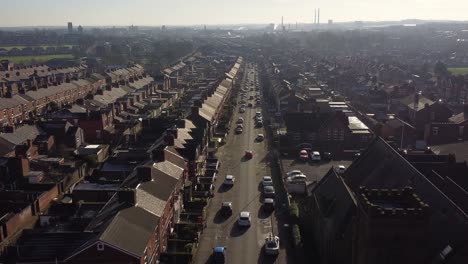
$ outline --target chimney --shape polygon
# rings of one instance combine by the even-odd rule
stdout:
[[[165,143],[169,146],[174,146],[175,136],[169,133],[169,134],[164,137],[164,139]]]
[[[106,90],[111,91],[112,90],[112,86],[109,84],[106,85]]]
[[[419,101],[419,92],[416,92],[414,95],[414,109],[416,110],[418,109]]]
[[[135,205],[136,201],[136,197],[134,189],[120,189],[118,192],[118,199],[119,203],[125,203],[125,202]]]
[[[140,182],[147,182],[152,180],[152,174],[151,176],[152,168],[153,167],[147,166],[140,166],[142,167],[137,167],[137,172],[138,178]]]
[[[176,140],[178,137],[178,129],[175,127],[167,129],[167,134],[173,135]]]
[[[192,114],[194,115],[198,115],[199,113],[199,107],[197,106],[192,106],[191,111]]]
[[[181,119],[183,120],[177,120],[176,122],[177,128],[185,128],[185,120]]]
[[[203,104],[203,101],[201,100],[195,100],[194,102],[194,106],[195,106],[199,108],[201,108]]]
[[[153,160],[156,162],[161,162],[165,161],[165,155],[164,148],[165,147],[161,146],[153,150]]]
[[[317,20],[317,24],[320,24],[320,7],[318,10]]]
[[[15,129],[14,128],[13,126],[7,125],[9,126],[5,126],[4,129],[4,133],[13,133]]]
[[[16,73],[16,76],[20,76],[20,72],[18,70]]]
[[[10,76],[9,72],[8,74],[7,72],[5,75],[6,78],[9,78]]]

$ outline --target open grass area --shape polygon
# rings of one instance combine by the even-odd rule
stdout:
[[[8,60],[18,64],[25,64],[29,63],[33,61],[36,63],[40,63],[48,61],[54,59],[72,59],[74,55],[68,54],[59,54],[55,55],[50,55],[30,56],[6,56],[0,57],[0,60]]]
[[[22,49],[28,47],[33,47],[31,48],[38,47],[46,48],[49,47],[73,47],[73,45],[47,45],[31,46],[25,46],[21,45],[15,46],[4,46],[0,45],[0,48],[2,48],[6,50],[10,50],[14,48]]]
[[[448,71],[452,73],[454,75],[464,75],[468,74],[468,67],[465,67],[461,68],[448,68]]]

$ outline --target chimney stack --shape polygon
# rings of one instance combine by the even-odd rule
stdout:
[[[317,24],[320,24],[320,8],[318,8],[318,13],[317,20]]]
[[[132,189],[120,189],[118,192],[118,199],[119,203],[123,203],[125,202],[135,205],[136,201],[135,191]]]
[[[151,173],[152,167],[148,166],[142,166],[137,168],[137,172],[138,178],[140,182],[147,182],[152,180],[152,176]]]
[[[314,9],[314,25],[317,24],[317,9]]]

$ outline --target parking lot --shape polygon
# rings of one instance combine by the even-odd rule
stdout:
[[[307,182],[315,182],[320,180],[329,170],[332,166],[336,167],[343,164],[346,168],[350,166],[353,160],[339,160],[323,161],[315,162],[311,161],[305,162],[298,160],[300,159],[286,157],[288,158],[281,158],[282,165],[285,173],[292,170],[301,170],[303,174],[307,175]]]

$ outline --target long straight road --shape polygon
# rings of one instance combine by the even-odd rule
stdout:
[[[254,140],[259,133],[266,135],[264,129],[255,127],[255,113],[261,108],[247,107],[245,113],[241,113],[236,109],[233,119],[232,126],[225,145],[218,149],[217,155],[221,162],[218,179],[216,183],[217,191],[208,208],[207,221],[207,227],[202,234],[197,255],[195,257],[195,263],[210,263],[210,256],[214,246],[227,246],[227,252],[226,263],[286,263],[286,254],[282,247],[278,257],[266,257],[263,252],[265,238],[272,232],[277,235],[277,223],[274,213],[266,213],[262,208],[262,202],[260,184],[263,176],[271,174],[268,164],[266,140],[260,143]],[[255,100],[249,100],[250,95],[255,95],[255,91],[250,91],[251,84],[257,74],[252,66],[248,65],[245,71],[245,77],[242,82],[242,87],[248,90],[246,101],[255,104]],[[236,223],[240,211],[249,211],[252,216],[252,225],[248,228],[239,228]],[[219,212],[222,202],[226,201],[232,202],[233,208],[233,214],[228,218],[222,217]],[[225,175],[235,175],[235,183],[233,187],[226,189],[222,185]],[[242,134],[235,134],[235,121],[240,117],[244,118],[244,128]],[[253,150],[254,155],[252,160],[244,160],[244,150]]]

